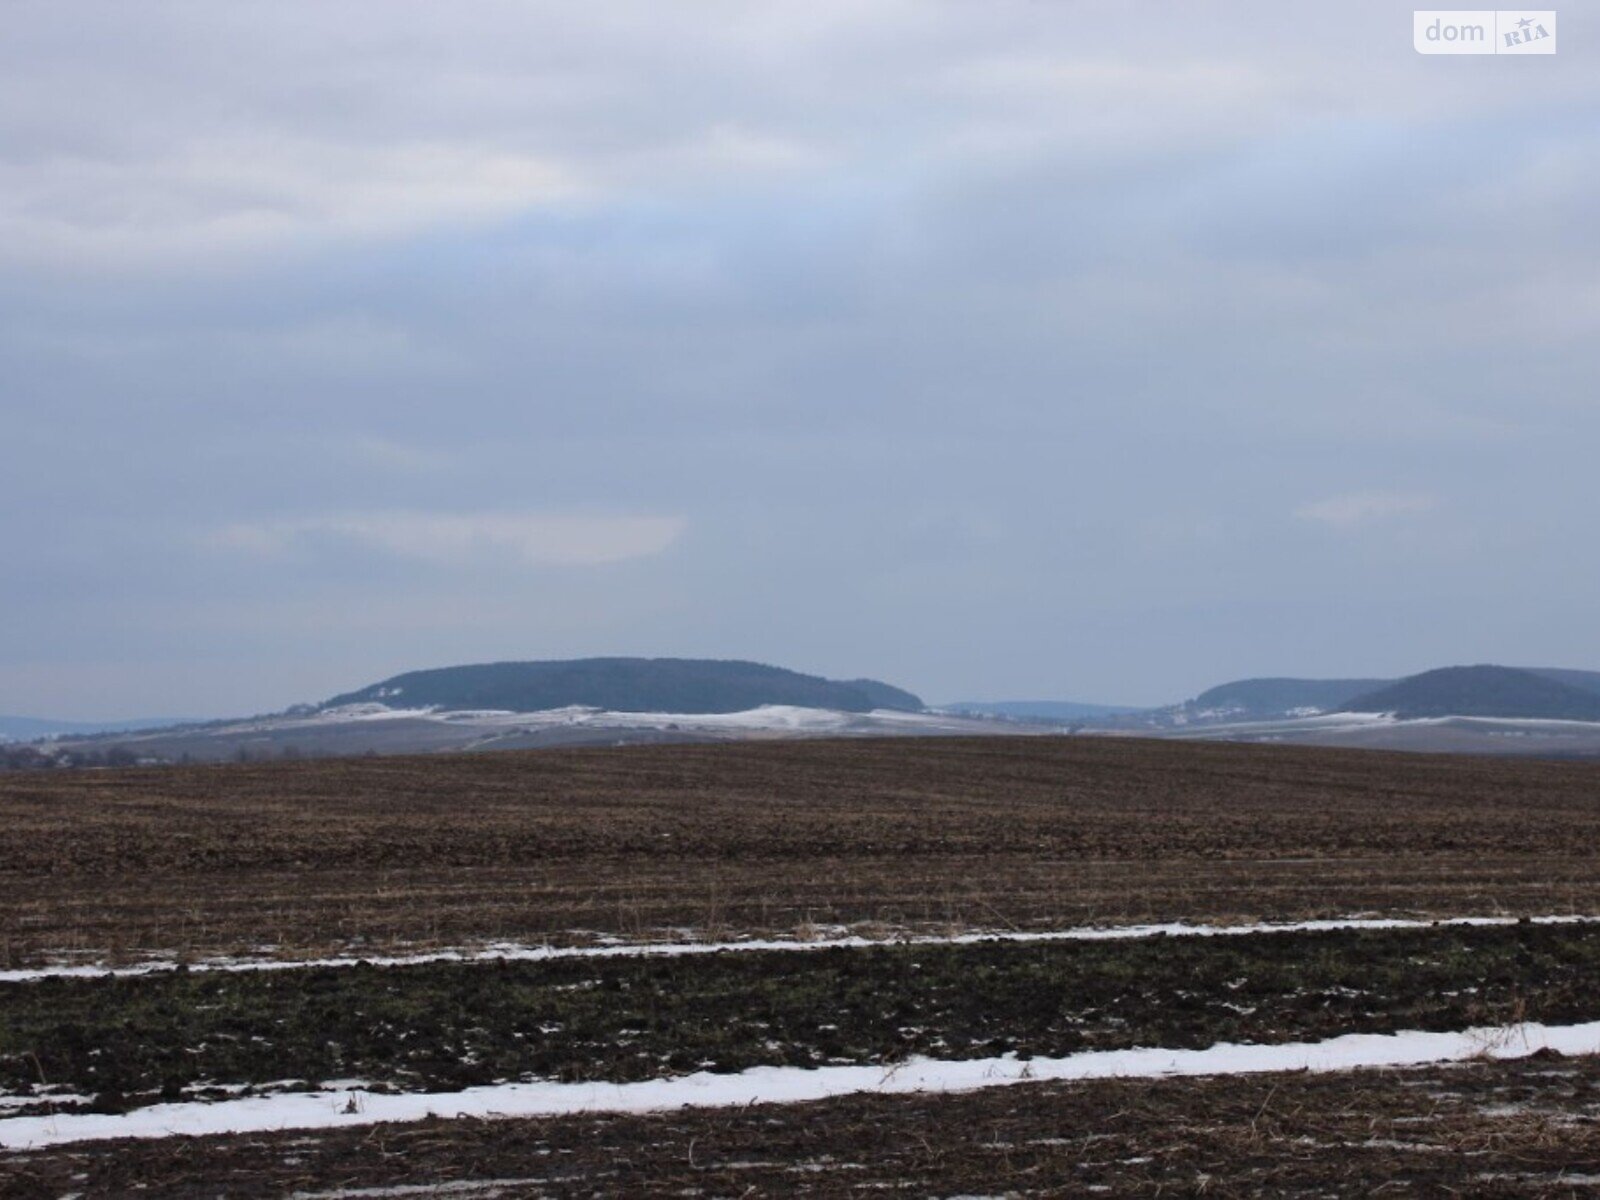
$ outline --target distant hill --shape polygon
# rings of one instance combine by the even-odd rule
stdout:
[[[1133,707],[1062,701],[1016,701],[961,701],[940,706],[942,711],[961,714],[1002,717],[1012,719],[1041,719],[1049,721],[1075,721],[1120,715],[1144,710]]]
[[[620,712],[717,713],[739,712],[765,705],[788,705],[866,713],[878,707],[921,712],[922,700],[908,692],[874,680],[835,681],[753,662],[662,658],[595,658],[575,660],[478,664],[409,672],[328,700],[321,709],[374,701],[396,708],[491,709],[530,712],[580,705]]]
[[[920,698],[906,691],[879,681],[868,679],[855,679],[843,682],[842,686],[861,692],[870,702],[870,709],[883,709],[903,711],[921,711],[926,707]],[[851,708],[843,711],[859,711]]]
[[[1600,695],[1600,672],[1582,670],[1547,668],[1524,668],[1533,674]]]
[[[1305,710],[1331,711],[1344,708],[1354,697],[1381,689],[1394,681],[1383,679],[1334,679],[1254,678],[1229,682],[1209,689],[1184,706],[1189,712],[1218,712],[1244,719],[1269,719]]]
[[[81,736],[105,733],[161,728],[192,722],[192,718],[143,718],[105,722],[66,721],[40,718],[0,715],[0,740],[29,741],[57,736]]]
[[[1352,698],[1342,706],[1344,711],[1393,713],[1402,718],[1462,716],[1600,721],[1600,692],[1573,686],[1547,672],[1488,665],[1443,668],[1408,677],[1390,685]]]

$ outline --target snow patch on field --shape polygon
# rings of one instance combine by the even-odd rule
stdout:
[[[549,1117],[601,1112],[626,1113],[816,1101],[844,1095],[958,1092],[1025,1082],[1228,1075],[1301,1070],[1325,1072],[1489,1058],[1519,1058],[1545,1049],[1568,1055],[1600,1053],[1600,1021],[1570,1026],[1527,1025],[1470,1029],[1452,1033],[1418,1032],[1346,1035],[1320,1042],[1267,1045],[1222,1043],[1203,1050],[1142,1049],[1087,1052],[1063,1057],[1020,1060],[1013,1056],[957,1061],[918,1058],[890,1066],[762,1067],[726,1074],[705,1073],[626,1084],[511,1083],[442,1094],[379,1094],[357,1091],[286,1094],[211,1103],[161,1104],[120,1115],[78,1114],[0,1120],[0,1148],[19,1150],[118,1138],[151,1138],[349,1127],[440,1118]]]
[[[607,729],[714,732],[720,730],[735,732],[841,732],[888,729],[928,732],[992,732],[997,728],[993,720],[934,712],[915,712],[881,709],[863,713],[789,705],[765,705],[747,710],[723,713],[690,713],[610,710],[578,705],[528,712],[480,709],[399,708],[376,702],[361,702],[318,711],[250,719],[207,731],[220,735],[318,729],[354,723],[424,720],[491,730],[532,732],[551,728],[583,726]]]
[[[1531,917],[1460,917],[1436,919],[1380,918],[1336,918],[1293,922],[1216,925],[1176,923],[1083,927],[1050,931],[977,931],[953,935],[915,935],[872,938],[855,934],[811,939],[752,939],[732,941],[637,942],[582,946],[559,946],[493,943],[471,949],[452,949],[396,955],[340,956],[310,959],[208,959],[187,963],[164,960],[115,967],[95,964],[63,965],[0,971],[0,984],[29,982],[50,978],[128,977],[182,969],[193,972],[246,972],[362,966],[389,966],[506,961],[530,962],[592,958],[663,957],[745,952],[796,952],[892,946],[961,946],[994,942],[1037,943],[1143,939],[1154,937],[1213,937],[1306,932],[1399,930],[1453,927],[1503,927],[1523,922],[1540,925],[1586,924],[1600,921],[1600,917],[1585,915],[1547,915]]]
[[[356,1188],[337,1188],[333,1190],[308,1192],[298,1191],[290,1194],[290,1200],[367,1200],[371,1198],[410,1197],[416,1196],[435,1197],[468,1196],[476,1197],[497,1196],[505,1192],[533,1188],[546,1181],[539,1179],[505,1179],[507,1180],[450,1181],[416,1185],[397,1185]]]

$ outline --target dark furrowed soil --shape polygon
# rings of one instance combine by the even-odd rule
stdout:
[[[266,943],[290,950],[560,936],[579,929],[642,937],[678,925],[718,932],[789,932],[808,922],[1046,928],[1097,920],[1289,917],[1369,911],[1433,914],[1600,911],[1600,765],[1084,737],[845,741],[630,748],[0,776],[0,965],[21,965],[66,953],[100,957],[158,952],[231,953]]]
[[[1600,1060],[1540,1057],[1533,1060],[1399,1071],[1076,1084],[1023,1084],[960,1095],[854,1097],[818,1103],[638,1116],[587,1116],[544,1120],[428,1122],[348,1131],[114,1143],[0,1156],[0,1196],[15,1200],[60,1196],[329,1197],[346,1188],[411,1188],[414,1195],[497,1197],[874,1195],[885,1189],[915,1196],[1135,1195],[1239,1197],[1408,1195],[1506,1197],[1588,1197],[1600,1172]]]
[[[1403,1029],[1445,1030],[1522,1020],[1570,1022],[1600,1018],[1600,925],[1269,934],[1039,945],[1001,943],[514,963],[300,969],[259,973],[179,972],[111,979],[58,979],[0,985],[0,1088],[17,1095],[41,1083],[93,1097],[92,1108],[109,1111],[207,1092],[211,1086],[354,1078],[403,1090],[447,1090],[520,1078],[627,1081],[702,1070],[733,1071],[753,1066],[892,1062],[912,1054],[951,1058],[1047,1055],[1138,1046],[1197,1048],[1223,1041],[1271,1042]]]

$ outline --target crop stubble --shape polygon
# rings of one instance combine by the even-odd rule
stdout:
[[[581,941],[588,932],[647,938],[684,926],[717,936],[793,932],[824,923],[903,928],[1045,928],[1104,921],[1287,918],[1369,912],[1421,915],[1600,911],[1600,765],[1094,738],[994,738],[830,741],[569,750],[0,776],[0,963],[16,966],[47,958],[234,953],[266,945],[291,954],[335,948],[464,944],[495,939]]]
[[[1600,1059],[1541,1058],[1395,1071],[1072,1084],[1024,1084],[959,1095],[859,1096],[817,1103],[635,1116],[605,1115],[510,1121],[436,1121],[356,1130],[120,1143],[0,1157],[0,1197],[35,1200],[71,1192],[84,1196],[331,1196],[344,1188],[461,1188],[474,1197],[698,1194],[711,1196],[876,1195],[886,1188],[918,1195],[1189,1195],[1251,1197],[1405,1194],[1526,1198],[1593,1195],[1589,1181],[1600,1174]]]

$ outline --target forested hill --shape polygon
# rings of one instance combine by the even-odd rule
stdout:
[[[861,712],[884,708],[919,712],[924,706],[918,696],[875,680],[836,681],[753,662],[670,658],[592,658],[575,660],[475,664],[408,672],[330,699],[322,708],[373,701],[397,708],[492,709],[531,712],[578,705],[624,712],[724,713],[742,711],[765,705],[787,705]]]
[[[1345,709],[1358,712],[1390,712],[1401,718],[1464,716],[1540,719],[1600,720],[1600,695],[1533,671],[1490,665],[1442,668],[1406,678],[1389,686],[1348,700]]]

